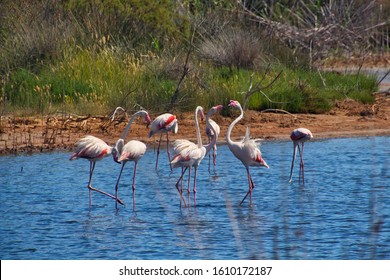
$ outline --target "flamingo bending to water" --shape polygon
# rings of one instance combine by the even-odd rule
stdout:
[[[298,128],[294,130],[293,130],[290,136],[291,140],[293,141],[294,147],[293,155],[290,173],[290,177],[289,182],[292,182],[292,175],[294,164],[295,159],[296,157],[296,153],[297,149],[298,149],[300,156],[300,162],[299,179],[302,173],[302,180],[304,183],[304,164],[303,159],[304,143],[309,140],[313,138],[311,131],[305,128]],[[302,148],[301,150],[300,145],[300,143]]]
[[[248,192],[243,199],[240,204],[241,205],[249,194],[250,196],[250,205],[252,205],[252,192],[255,186],[253,181],[249,170],[249,166],[262,166],[268,168],[269,167],[262,157],[262,154],[255,141],[250,139],[249,128],[247,128],[245,137],[242,141],[238,142],[231,140],[230,136],[233,128],[243,117],[244,113],[242,107],[238,101],[231,100],[229,106],[240,109],[241,114],[229,125],[226,136],[227,143],[230,150],[235,156],[237,158],[242,162],[246,169],[248,178],[249,188]]]
[[[121,204],[124,205],[124,204],[119,198],[112,195],[103,191],[92,187],[91,183],[94,169],[97,161],[98,161],[111,154],[113,149],[112,147],[108,145],[102,140],[96,137],[92,136],[86,136],[78,141],[76,149],[71,155],[70,160],[74,160],[80,158],[86,159],[90,161],[90,170],[89,181],[87,186],[89,190],[89,202],[90,208],[92,205],[92,191],[96,191],[110,197],[114,199]]]
[[[174,144],[175,155],[171,162],[173,167],[182,167],[182,173],[177,182],[176,186],[182,198],[182,194],[178,187],[180,182],[182,179],[184,174],[187,169],[191,170],[192,166],[195,169],[194,174],[194,182],[193,186],[194,198],[194,204],[196,204],[196,179],[198,167],[200,163],[204,157],[214,146],[217,140],[217,134],[216,132],[210,123],[210,116],[218,111],[222,110],[223,106],[222,105],[218,105],[211,108],[208,113],[206,117],[206,124],[213,132],[214,137],[211,142],[207,145],[203,146],[201,136],[198,120],[197,117],[199,111],[203,115],[203,109],[200,105],[196,108],[194,117],[197,137],[197,144],[190,141],[184,139],[176,140]],[[190,192],[190,172],[189,170],[188,192]]]
[[[156,134],[160,134],[160,138],[159,138],[157,151],[156,162],[156,169],[157,171],[158,164],[159,152],[162,138],[162,134],[165,133],[166,134],[167,148],[167,153],[169,162],[171,161],[170,156],[169,142],[169,138],[168,133],[171,131],[176,134],[178,131],[178,124],[176,116],[169,113],[164,113],[164,114],[157,116],[153,121],[150,128],[149,137],[151,137]],[[172,166],[170,166],[170,167],[172,171]]]
[[[129,141],[125,146],[124,141],[130,129],[132,123],[135,118],[139,115],[144,115],[147,125],[151,122],[149,115],[146,111],[142,110],[133,114],[120,138],[117,141],[112,151],[112,154],[115,162],[122,163],[122,166],[117,181],[115,189],[115,197],[118,197],[119,182],[125,165],[128,161],[134,161],[134,166],[132,186],[133,200],[133,209],[135,209],[135,186],[136,176],[137,164],[139,160],[145,153],[147,148],[145,144],[137,140],[133,140]],[[116,202],[116,208],[118,207]]]

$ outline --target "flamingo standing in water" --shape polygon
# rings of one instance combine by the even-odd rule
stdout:
[[[157,116],[153,121],[150,128],[149,137],[151,137],[156,134],[160,133],[160,136],[158,144],[156,160],[156,169],[157,171],[158,164],[158,160],[160,147],[162,138],[162,134],[164,133],[166,134],[167,148],[167,153],[169,162],[171,161],[170,156],[169,142],[169,138],[168,133],[171,131],[176,134],[178,131],[178,124],[176,116],[169,113],[164,113],[164,114]],[[170,166],[170,167],[172,171],[172,166]]]
[[[262,157],[262,154],[257,145],[255,141],[250,139],[249,130],[247,126],[246,134],[243,140],[239,142],[232,141],[230,137],[233,128],[243,117],[244,113],[242,107],[238,101],[230,100],[229,106],[240,109],[241,114],[229,125],[226,136],[227,143],[230,150],[243,164],[245,166],[247,173],[249,186],[249,190],[243,199],[240,204],[241,205],[249,194],[250,196],[250,205],[252,205],[252,192],[255,186],[253,181],[249,170],[249,166],[262,166],[268,168],[269,167]]]
[[[94,169],[97,161],[98,161],[111,154],[113,149],[112,147],[108,145],[102,140],[96,137],[92,136],[86,136],[78,141],[76,149],[71,155],[70,160],[74,160],[80,158],[86,159],[90,161],[90,170],[89,181],[87,187],[89,190],[89,202],[90,208],[92,205],[92,191],[96,191],[103,194],[108,196],[114,199],[121,204],[124,205],[124,204],[119,198],[98,189],[92,187],[91,183]]]
[[[294,147],[293,155],[290,173],[290,177],[289,182],[292,182],[292,175],[296,153],[297,149],[298,149],[300,156],[300,162],[299,179],[302,173],[302,180],[304,183],[304,164],[303,160],[304,144],[307,141],[313,138],[311,131],[305,128],[298,128],[294,130],[293,130],[290,136],[291,140],[293,141]],[[302,148],[301,150],[300,145],[300,143]]]
[[[220,127],[214,120],[210,119],[209,120],[210,126],[214,128],[214,130],[207,126],[206,129],[206,134],[208,138],[209,143],[211,142],[214,136],[214,132],[215,130],[216,136],[217,139],[220,133]],[[215,169],[216,163],[217,151],[217,147],[216,142],[215,145],[213,147],[213,163]],[[210,174],[210,167],[211,163],[210,162],[211,158],[211,154],[209,152],[209,165],[208,170]]]
[[[174,144],[174,149],[176,154],[172,160],[171,163],[173,167],[182,167],[182,173],[177,182],[176,187],[180,194],[182,199],[184,200],[178,186],[183,177],[183,176],[187,169],[189,169],[188,189],[188,193],[190,193],[190,171],[193,166],[195,170],[194,173],[194,182],[193,186],[194,198],[194,206],[196,203],[196,179],[198,167],[200,163],[204,157],[211,149],[216,144],[217,138],[217,134],[216,132],[210,123],[210,116],[218,111],[222,110],[223,106],[222,105],[218,105],[211,108],[208,113],[206,117],[206,124],[213,132],[214,137],[211,142],[207,145],[203,146],[201,136],[198,120],[197,118],[198,112],[201,112],[201,116],[203,113],[203,109],[200,105],[196,108],[194,117],[197,137],[197,144],[190,141],[184,139],[176,140]]]
[[[139,115],[144,116],[146,121],[147,125],[151,122],[149,114],[145,110],[140,110],[134,114],[129,121],[124,131],[112,150],[112,154],[115,162],[122,163],[122,166],[118,177],[115,189],[115,196],[117,199],[118,195],[119,184],[123,169],[128,161],[134,161],[134,166],[132,186],[133,200],[133,209],[135,209],[135,186],[136,176],[137,164],[139,160],[145,153],[147,148],[145,144],[137,140],[133,140],[129,141],[125,146],[124,141],[130,129],[132,123],[135,118]],[[116,204],[116,208],[118,208],[117,203]]]
[[[173,142],[174,159],[170,162],[171,166],[174,161],[174,166],[172,167],[177,167],[181,166],[182,168],[182,174],[179,179],[176,185],[176,187],[178,190],[182,198],[182,189],[179,190],[178,187],[179,182],[182,181],[183,176],[186,170],[188,170],[188,196],[190,193],[190,184],[191,170],[194,162],[192,161],[188,162],[184,164],[183,162],[179,164],[178,160],[181,153],[184,153],[192,149],[197,149],[198,145],[186,139],[178,139]],[[197,106],[195,110],[195,114],[194,119],[196,128],[196,132],[198,132],[199,126],[198,120],[197,118],[198,114],[200,115],[202,122],[204,119],[204,110],[201,106]],[[200,140],[200,144],[201,142],[201,138],[198,138],[198,144]],[[199,131],[199,136],[200,134],[200,129]],[[188,165],[189,166],[184,166],[184,165]]]

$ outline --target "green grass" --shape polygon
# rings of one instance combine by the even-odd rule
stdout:
[[[333,106],[335,101],[350,98],[365,103],[370,103],[374,102],[374,98],[372,94],[376,89],[376,77],[353,74],[354,75],[342,75],[337,73],[312,71],[303,69],[295,70],[284,68],[282,74],[272,87],[263,92],[268,96],[266,97],[262,94],[257,93],[252,96],[248,104],[250,109],[260,110],[269,108],[286,110],[292,113],[324,113],[329,111]],[[268,82],[270,82],[272,77],[269,77]],[[273,73],[274,77],[277,74]]]
[[[43,67],[35,73],[23,68],[12,71],[3,85],[3,89],[7,96],[8,110],[17,110],[40,113],[52,113],[62,109],[79,114],[98,114],[110,111],[117,106],[129,108],[139,105],[154,112],[162,112],[170,102],[180,76],[182,64],[174,65],[168,59],[155,56],[142,59],[113,47],[104,46],[93,48],[82,48],[78,47],[68,48],[61,59]],[[268,73],[260,72],[254,73],[253,85],[262,79],[262,85],[268,85],[282,69],[282,73],[272,86],[260,93],[253,94],[248,103],[248,109],[259,110],[273,108],[286,110],[292,113],[324,113],[329,111],[336,100],[351,98],[364,103],[370,103],[374,101],[372,94],[376,89],[376,78],[362,75],[343,75],[335,73],[312,71],[305,69],[292,69],[278,65]],[[229,99],[243,101],[244,93],[248,88],[253,71],[226,67],[217,67],[195,61],[193,67],[180,88],[179,98],[174,110],[181,111],[191,111],[197,104],[207,108],[216,104],[226,104]]]

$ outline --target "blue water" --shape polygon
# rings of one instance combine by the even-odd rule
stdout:
[[[292,152],[291,141],[263,142],[260,150],[271,169],[251,168],[252,176],[256,186],[253,193],[254,206],[250,207],[247,200],[242,206],[238,205],[248,189],[245,169],[239,161],[232,156],[227,146],[219,146],[216,174],[210,175],[207,170],[207,159],[199,166],[196,207],[181,208],[175,183],[180,173],[179,168],[170,173],[166,153],[161,153],[159,172],[154,171],[155,154],[151,146],[139,163],[138,170],[135,211],[132,204],[131,186],[133,163],[127,163],[120,186],[120,196],[127,205],[116,211],[114,200],[98,193],[93,194],[92,208],[89,207],[88,191],[86,185],[88,180],[89,162],[85,160],[68,161],[70,152],[62,152],[0,157],[0,185],[1,189],[0,208],[0,259],[390,259],[390,137],[317,140],[305,144],[305,185],[298,182],[298,164],[295,169],[293,183],[288,183]],[[120,167],[108,157],[96,164],[93,186],[112,193]]]

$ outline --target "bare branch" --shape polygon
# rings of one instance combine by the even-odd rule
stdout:
[[[185,63],[183,67],[183,70],[182,75],[178,83],[174,93],[172,96],[170,104],[169,103],[165,111],[170,111],[175,105],[179,96],[179,90],[181,85],[184,80],[184,79],[190,71],[189,65],[188,67],[190,55],[193,49],[193,42],[195,33],[195,29],[194,28],[190,43],[187,53]]]
[[[274,103],[285,103],[283,102],[276,102],[271,100],[263,91],[264,90],[272,86],[275,82],[280,76],[282,74],[283,70],[281,70],[273,80],[267,85],[263,86],[262,83],[264,80],[266,76],[270,71],[270,67],[268,66],[262,78],[253,88],[252,83],[253,73],[251,76],[250,81],[250,85],[248,89],[245,93],[245,95],[243,105],[244,112],[247,108],[247,103],[249,99],[253,94],[258,92],[262,94],[266,97],[269,102]]]

